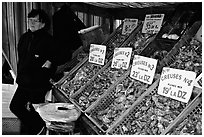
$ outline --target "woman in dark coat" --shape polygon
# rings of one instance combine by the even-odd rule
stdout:
[[[10,104],[10,110],[21,120],[22,124],[29,129],[29,134],[37,134],[42,131],[45,127],[45,123],[39,115],[34,109],[32,104],[44,103],[45,99],[46,92],[51,89],[51,85],[49,81],[51,77],[54,73],[56,69],[54,61],[53,49],[53,39],[51,35],[47,31],[49,28],[49,23],[50,25],[49,19],[46,13],[42,10],[32,10],[28,15],[29,30],[21,36],[18,45],[18,56],[19,58],[17,66],[17,77],[16,81],[18,85],[18,87],[14,95]],[[30,104],[28,109],[26,104]]]

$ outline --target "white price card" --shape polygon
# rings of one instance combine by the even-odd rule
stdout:
[[[123,25],[122,34],[124,35],[129,34],[137,27],[138,23],[138,19],[130,19],[126,18],[124,21]]]
[[[101,65],[104,65],[106,52],[106,46],[102,45],[92,44],[90,46],[89,58],[89,62]]]
[[[196,79],[194,85],[195,86],[199,88],[202,88],[202,72]]]
[[[112,61],[111,68],[115,68],[120,69],[120,68],[124,69],[128,69],[129,65],[132,52],[132,48],[129,48],[123,47],[121,48],[116,48],[114,49],[114,53]]]
[[[142,33],[152,33],[150,34],[158,33],[160,31],[162,24],[164,16],[164,14],[147,14],[145,18],[142,30]]]
[[[202,42],[202,25],[197,32],[195,36],[195,38],[201,42]]]
[[[153,79],[155,74],[157,64],[157,60],[155,59],[150,58],[142,56],[136,55],[134,55],[134,57],[131,70],[130,77],[140,81],[148,84],[152,84]]]
[[[162,71],[162,73],[160,79],[158,90],[158,94],[168,97],[169,97],[176,100],[186,103],[188,102],[191,96],[194,84],[195,79],[196,77],[196,73],[191,71],[187,71],[183,70],[170,68],[166,67],[164,67]]]

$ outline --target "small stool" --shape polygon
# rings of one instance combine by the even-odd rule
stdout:
[[[75,122],[79,117],[81,113],[73,104],[67,103],[45,103],[47,104],[42,104],[37,107],[36,110],[45,122],[46,124],[46,135],[72,135],[74,134]]]

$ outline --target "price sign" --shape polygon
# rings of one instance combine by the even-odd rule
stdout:
[[[148,84],[152,84],[152,83],[154,76],[156,68],[157,62],[157,60],[155,59],[145,57],[137,55],[134,55],[133,63],[132,66],[131,70],[130,77],[140,81]]]
[[[189,100],[192,93],[193,88],[195,79],[196,78],[196,74],[195,72],[182,70],[170,68],[164,67],[161,75],[158,90],[158,94],[175,99],[179,101],[181,101],[187,103]]]
[[[202,26],[201,26],[195,36],[195,38],[201,42],[202,42]]]
[[[122,34],[124,35],[129,34],[136,28],[138,23],[138,19],[127,19],[127,17],[124,21],[123,25]]]
[[[114,51],[113,59],[112,61],[111,68],[115,68],[120,69],[120,68],[124,69],[128,69],[129,65],[132,52],[132,48],[127,48],[123,47],[125,48],[115,48]]]
[[[92,44],[90,46],[89,58],[89,62],[101,65],[104,65],[105,59],[106,50],[106,46],[102,45]]]
[[[199,88],[202,88],[202,72],[196,79],[194,85],[195,86]]]
[[[146,15],[142,30],[142,33],[150,33],[152,34],[157,33],[159,32],[163,21],[164,15],[165,14],[149,14],[147,15]]]

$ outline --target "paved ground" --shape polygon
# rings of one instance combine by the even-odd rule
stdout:
[[[8,118],[6,117],[12,118],[16,118],[16,117],[14,114],[13,115],[9,109],[9,105],[13,95],[14,94],[17,87],[16,83],[15,85],[6,84],[2,84],[2,118]]]

